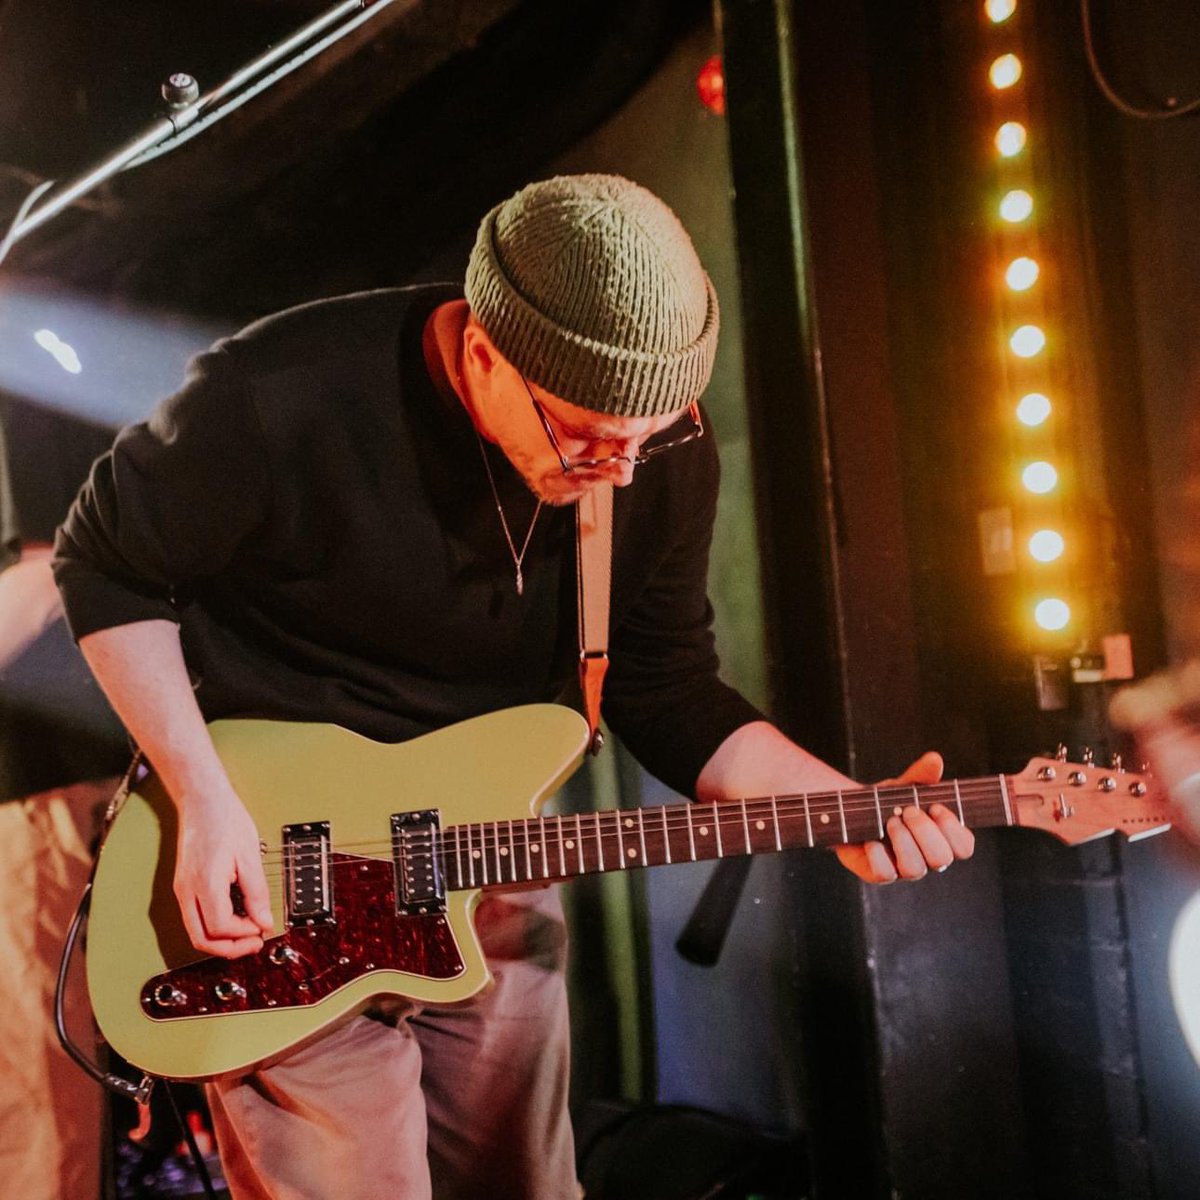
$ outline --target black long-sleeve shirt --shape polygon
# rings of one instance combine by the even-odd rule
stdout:
[[[517,595],[512,561],[470,419],[460,403],[433,384],[422,348],[423,326],[435,306],[458,295],[450,288],[373,291],[311,304],[263,320],[195,359],[181,389],[145,423],[126,428],[95,468],[58,534],[55,571],[75,638],[105,628],[155,617],[176,620],[204,716],[248,715],[333,722],[380,741],[398,741],[484,711],[571,695],[577,666],[573,509],[543,507],[523,562],[524,595]],[[760,714],[718,678],[705,576],[718,487],[715,445],[707,437],[649,461],[615,497],[610,655],[604,710],[607,722],[651,772],[685,793],[724,737]],[[500,451],[488,446],[492,472],[514,540],[523,538],[537,503]]]

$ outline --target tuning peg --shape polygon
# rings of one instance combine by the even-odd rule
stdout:
[[[1062,762],[1066,762],[1068,759],[1068,749],[1065,743],[1060,742],[1058,744],[1055,756],[1057,761]]]
[[[1082,750],[1082,761],[1085,766],[1093,766],[1095,762],[1095,754],[1091,747],[1084,747]]]
[[[1113,753],[1110,757],[1110,769],[1116,772],[1120,773],[1124,772],[1123,759],[1121,754],[1117,753]]]

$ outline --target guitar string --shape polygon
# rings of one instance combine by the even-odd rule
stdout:
[[[675,831],[705,823],[742,827],[744,807],[747,820],[773,819],[776,812],[787,820],[803,819],[806,810],[825,827],[843,811],[848,820],[878,815],[874,797],[859,801],[847,798],[839,804],[835,795],[824,793],[806,798],[798,795],[748,800],[718,801],[715,814],[712,801],[667,806],[667,827]],[[443,838],[453,829],[483,828],[482,844],[493,844],[491,831],[495,831],[494,841],[502,845],[508,844],[510,819],[514,830],[574,822],[577,814],[563,814],[544,817],[519,817],[480,822],[463,822],[441,829]],[[579,820],[591,826],[582,833],[595,835],[595,822],[631,824],[635,835],[641,825],[647,833],[661,831],[663,822],[659,814],[664,806],[651,806],[639,809],[610,809],[578,814]],[[930,796],[928,791],[922,792],[920,808],[939,803],[953,812],[958,797],[967,805],[982,801],[1003,804],[1003,793],[995,781],[963,786],[947,800]],[[911,789],[880,789],[878,809],[886,821],[896,814],[895,807],[912,807]],[[373,839],[360,842],[331,842],[328,848],[333,852],[354,850],[391,851],[391,840]],[[265,858],[289,853],[283,845],[269,846]],[[892,802],[904,799],[909,802],[899,805]],[[615,829],[604,836],[616,836]]]
[[[639,833],[659,834],[664,826],[671,832],[699,827],[706,823],[740,830],[744,820],[773,822],[777,813],[782,820],[795,821],[805,817],[804,806],[777,802],[773,806],[769,802],[746,804],[743,818],[743,805],[737,802],[720,802],[715,815],[711,804],[701,803],[667,812],[666,821],[661,820],[659,808],[635,809],[611,809],[579,815],[583,836],[595,836],[596,819],[605,827],[620,823],[635,836]],[[576,820],[574,814],[543,817],[514,817],[502,818],[498,821],[464,822],[448,826],[440,832],[444,842],[452,829],[481,829],[482,833],[469,835],[476,847],[507,846],[512,838],[523,840],[523,832],[562,827],[569,836],[575,833],[564,827]],[[877,811],[875,802],[820,806],[810,803],[808,812],[824,829],[834,825],[834,818],[845,812],[847,823],[859,823],[859,818],[883,816],[884,824],[894,816],[896,804],[883,804],[882,793]],[[391,852],[391,840],[373,839],[369,841],[332,842],[327,849],[332,852]],[[964,804],[978,807],[980,798],[993,805],[1004,805],[1002,792],[990,790],[985,792],[959,791]],[[287,847],[268,847],[263,860],[287,858]],[[408,846],[420,845],[423,834],[412,834]],[[617,836],[617,828],[601,828],[601,836]],[[936,799],[930,801],[953,811],[955,804]]]
[[[683,829],[703,823],[737,826],[742,824],[744,806],[747,819],[773,818],[777,811],[782,818],[795,820],[805,816],[805,808],[823,825],[830,824],[833,816],[844,811],[848,819],[878,814],[874,799],[858,801],[847,798],[840,804],[826,794],[809,798],[806,806],[802,796],[777,797],[773,804],[770,798],[750,801],[718,801],[715,815],[712,801],[667,806],[667,826],[673,829]],[[620,818],[622,824],[645,827],[647,832],[662,830],[661,806],[651,806],[640,809],[613,809],[578,814],[579,820],[593,826],[584,832],[593,834],[596,821],[612,823]],[[465,822],[445,827],[443,837],[452,829],[479,828],[496,831],[495,839],[507,845],[510,819],[514,830],[574,822],[577,814],[560,814],[543,817],[518,817],[480,822]],[[922,794],[921,805],[926,808],[938,802],[952,811],[958,798],[966,804],[977,805],[979,800],[1003,804],[1002,790],[993,783],[988,786],[962,786],[951,801],[930,797],[928,792]],[[895,807],[908,808],[912,803],[897,805],[891,801],[912,800],[909,788],[890,795],[881,789],[878,810],[888,819],[895,814]],[[365,842],[330,842],[329,850],[391,850],[391,840],[372,839]],[[268,847],[268,854],[286,855],[287,851],[283,845]],[[487,844],[491,833],[484,832],[483,839]],[[829,816],[831,821],[821,821],[821,816]]]
[[[864,815],[888,821],[895,811],[884,811],[883,800],[910,798],[910,787],[880,790],[880,813],[873,802],[833,802],[821,809],[815,796],[809,798],[808,813],[804,812],[803,796],[779,797],[773,806],[770,800],[746,802],[744,813],[741,802],[719,802],[715,815],[711,803],[671,807],[665,822],[652,816],[648,823],[644,815],[662,811],[655,808],[605,811],[578,815],[572,814],[452,825],[441,832],[441,855],[445,860],[459,853],[507,851],[550,842],[581,840],[587,846],[599,838],[614,842],[620,838],[661,838],[665,830],[668,837],[715,826],[729,839],[731,852],[745,842],[747,822],[755,821],[755,832],[772,837],[775,816],[791,822],[815,816],[813,844],[822,830],[837,834],[841,825],[833,816],[844,810],[848,825]],[[987,780],[959,785],[958,797],[975,807],[980,799],[1003,806],[1003,797],[995,781]],[[381,862],[391,861],[392,841],[375,840],[366,842],[330,843],[328,853],[347,853],[357,849],[376,851],[383,857],[365,856]],[[429,853],[434,841],[419,833],[409,838],[409,846],[414,852]],[[284,866],[289,853],[281,847],[264,855],[264,862]],[[321,851],[300,851],[292,856],[302,858],[306,853],[319,863]],[[450,846],[450,830],[467,830],[464,836],[455,835],[458,847]],[[924,802],[937,803],[926,790],[922,796]],[[873,840],[867,830],[862,840]],[[831,842],[847,840],[835,836]],[[353,862],[330,866],[357,865]]]

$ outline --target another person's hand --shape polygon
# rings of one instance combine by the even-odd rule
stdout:
[[[274,928],[258,833],[241,800],[231,790],[226,794],[191,798],[181,807],[174,886],[187,934],[196,950],[220,957],[235,958],[260,950]],[[232,889],[236,884],[244,915],[235,910]]]
[[[927,809],[911,805],[904,808],[900,816],[892,816],[886,823],[887,842],[875,841],[836,848],[836,852],[843,866],[865,881],[872,883],[889,883],[898,879],[915,880],[923,878],[931,867],[938,871],[944,870],[956,859],[967,859],[973,854],[975,841],[973,833],[961,824],[956,815],[943,805],[934,803]],[[941,780],[944,760],[935,752],[928,752],[915,762],[898,778],[881,781],[880,786],[899,784],[933,784]]]
[[[1200,843],[1200,661],[1195,661],[1177,670],[1152,677],[1134,686],[1123,689],[1114,697],[1109,713],[1115,725],[1132,733],[1158,779],[1166,790],[1172,804],[1172,817],[1177,826],[1194,841]]]

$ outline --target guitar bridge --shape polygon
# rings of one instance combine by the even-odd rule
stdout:
[[[288,925],[293,928],[332,923],[334,919],[330,854],[330,822],[309,822],[284,826],[282,830],[285,868],[285,889]]]
[[[391,814],[392,843],[396,907],[397,915],[415,915],[444,912],[446,908],[444,880],[439,859],[441,845],[440,830],[440,814],[437,809]]]

